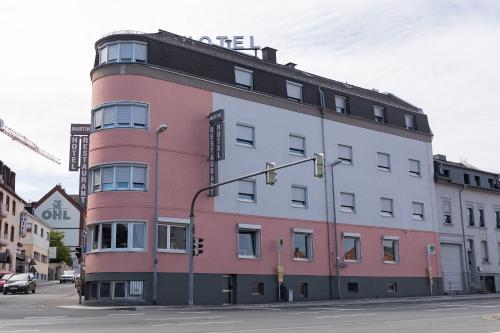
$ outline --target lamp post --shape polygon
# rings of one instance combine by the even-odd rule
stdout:
[[[340,269],[338,249],[338,245],[337,224],[336,212],[335,191],[335,180],[334,167],[343,161],[338,159],[331,164],[332,178],[333,207],[334,229],[334,233],[335,255],[336,277],[337,291],[338,289],[337,295],[337,299],[341,299],[341,292],[340,273]]]
[[[158,166],[159,144],[159,135],[168,129],[168,125],[162,124],[156,129],[155,154],[155,170],[154,181],[155,179],[154,188],[154,231],[153,258],[153,305],[157,304],[158,278],[158,253],[157,249],[158,239]]]

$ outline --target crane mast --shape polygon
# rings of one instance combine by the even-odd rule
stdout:
[[[3,120],[0,118],[0,132],[1,132],[8,136],[13,140],[17,141],[32,150],[50,160],[60,165],[60,159],[59,159],[39,148],[35,143],[28,139],[23,135],[13,130],[5,125]]]

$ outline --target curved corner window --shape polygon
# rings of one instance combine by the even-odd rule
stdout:
[[[90,192],[113,191],[147,191],[146,181],[147,179],[147,166],[143,165],[118,164],[114,165],[108,165],[95,167],[90,170],[91,181]]]
[[[145,249],[146,241],[146,223],[138,222],[118,221],[120,222],[93,223],[87,227],[87,241],[89,252],[110,251],[141,251]]]
[[[93,111],[92,116],[92,130],[95,131],[111,128],[148,128],[148,105],[143,103],[132,102],[120,102],[116,103],[111,103],[100,106]]]
[[[102,46],[98,49],[99,59],[99,65],[108,63],[127,62],[132,62],[147,63],[147,43],[140,42],[136,41],[121,41],[106,44]]]

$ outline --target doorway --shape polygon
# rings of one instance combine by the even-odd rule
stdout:
[[[223,301],[223,305],[226,305],[233,304],[233,299],[234,299],[233,295],[234,283],[234,279],[232,275],[222,275],[222,287]]]

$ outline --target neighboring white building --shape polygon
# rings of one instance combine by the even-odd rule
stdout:
[[[500,292],[500,183],[498,174],[479,170],[469,165],[447,161],[445,155],[435,155],[434,159],[437,201],[441,249],[441,256],[444,290],[449,293],[458,293],[467,292],[469,285],[472,292],[480,290],[494,292]]]
[[[73,260],[73,268],[78,269],[78,263],[75,254],[75,248],[79,246],[85,242],[84,228],[85,224],[85,211],[73,198],[68,195],[60,185],[57,185],[42,198],[38,202],[33,203],[34,213],[36,216],[55,231],[59,231],[64,233],[64,243],[70,248]]]
[[[25,211],[21,213],[21,221],[19,242],[22,244],[21,253],[25,258],[22,272],[27,272],[31,271],[38,280],[48,280],[49,264],[48,265],[49,260],[48,256],[49,251],[50,235],[51,228],[40,220],[40,219],[28,212]],[[34,260],[35,265],[31,266],[32,260]]]

